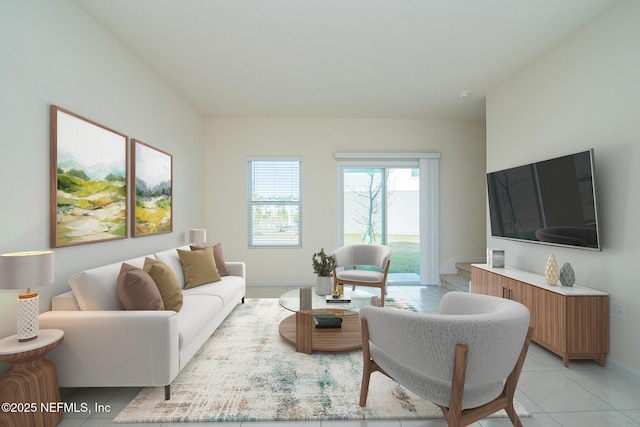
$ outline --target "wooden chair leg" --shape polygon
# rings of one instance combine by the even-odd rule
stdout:
[[[449,408],[450,418],[450,422],[454,422],[449,426],[453,425],[457,426],[461,425],[463,399],[468,351],[468,346],[463,344],[457,344],[455,349],[454,364],[454,368],[452,380],[452,385]]]
[[[359,405],[362,407],[366,406],[369,385],[370,381],[371,371],[371,365],[369,341],[368,328],[367,318],[362,318],[361,321],[362,346],[363,352],[363,375],[362,379]]]
[[[370,380],[371,372],[370,368],[367,363],[364,367],[361,388],[359,404],[360,407],[365,407],[366,405]]]
[[[507,378],[505,384],[504,393],[507,397],[507,406],[505,409],[514,427],[523,427],[513,405],[513,400],[521,372],[532,337],[533,333],[533,328],[530,327],[526,336],[517,362],[512,372]]]
[[[513,400],[511,400],[507,407],[506,406],[505,410],[514,427],[522,427],[521,421],[520,421],[518,416],[513,405]]]

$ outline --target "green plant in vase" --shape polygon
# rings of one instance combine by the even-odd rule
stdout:
[[[327,295],[332,293],[333,285],[332,275],[336,265],[336,261],[334,255],[327,255],[323,248],[318,252],[313,254],[312,259],[313,272],[317,275],[316,292],[319,295]]]

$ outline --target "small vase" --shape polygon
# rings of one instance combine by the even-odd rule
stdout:
[[[558,265],[555,258],[553,254],[551,254],[548,259],[546,264],[545,271],[545,278],[548,284],[554,286],[557,284],[559,277],[559,270]]]
[[[560,270],[559,275],[559,279],[562,285],[566,287],[572,287],[575,282],[575,275],[574,271],[572,267],[569,263],[565,263]]]
[[[315,291],[317,295],[323,296],[331,294],[333,290],[333,276],[317,276],[316,288]]]

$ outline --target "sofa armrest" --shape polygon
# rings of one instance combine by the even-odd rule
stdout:
[[[40,314],[40,329],[52,328],[61,329],[65,332],[63,343],[48,354],[47,358],[56,364],[60,387],[129,386],[160,386],[170,384],[179,371],[179,347],[177,315],[174,311],[51,311]]]
[[[229,275],[237,276],[242,277],[246,282],[246,267],[244,262],[225,262],[225,266],[226,266],[229,273]]]
[[[52,298],[52,305],[51,309],[54,311],[60,311],[58,310],[67,311],[81,311],[78,303],[73,292],[69,291],[64,293],[57,295]]]

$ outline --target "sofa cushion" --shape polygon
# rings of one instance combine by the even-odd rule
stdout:
[[[199,286],[194,288],[184,290],[183,292],[185,297],[195,295],[207,295],[216,296],[222,299],[222,300],[225,305],[231,303],[238,293],[238,292],[244,288],[244,281],[241,277],[235,276],[225,276],[220,281],[203,286]]]
[[[181,288],[177,278],[172,269],[166,264],[148,257],[145,260],[143,269],[151,276],[161,295],[165,310],[171,310],[179,312],[183,304],[183,297]]]
[[[211,322],[222,309],[223,305],[222,301],[219,297],[213,296],[191,296],[185,295],[183,308],[178,314],[178,325],[179,347],[181,349],[190,344],[206,325]]]
[[[119,300],[117,293],[117,281],[122,264],[122,261],[104,266],[84,271],[71,277],[68,282],[72,290],[81,310],[122,310],[123,307]],[[141,257],[124,261],[126,263],[139,268],[143,268],[145,257]]]
[[[122,306],[127,310],[164,310],[164,305],[159,290],[150,275],[142,269],[133,266],[129,264],[123,263],[117,281],[117,293]]]
[[[219,274],[222,277],[229,275],[226,265],[222,248],[221,243],[216,243],[218,244],[213,245],[213,251],[214,261]],[[205,247],[195,246],[190,246],[191,250],[200,250],[205,249]]]
[[[176,249],[170,249],[165,251],[155,253],[154,258],[158,261],[162,262],[168,265],[172,270],[177,278],[181,288],[185,288],[185,281],[182,264],[177,252]],[[184,250],[189,250],[189,246],[178,247],[177,249]]]
[[[221,279],[217,270],[213,256],[213,250],[210,246],[202,250],[190,251],[176,249],[181,261],[185,279],[185,289],[187,289],[213,282],[220,281]]]

